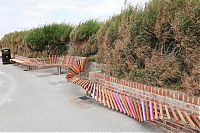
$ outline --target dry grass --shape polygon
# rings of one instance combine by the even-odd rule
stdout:
[[[135,80],[147,84],[155,86],[164,87],[170,89],[182,90],[192,95],[199,95],[200,89],[199,65],[200,59],[200,1],[196,0],[151,0],[146,6],[144,10],[128,6],[119,16],[114,16],[106,22],[106,24],[96,33],[99,49],[97,58],[99,62],[107,65],[106,73],[120,78],[125,78]]]

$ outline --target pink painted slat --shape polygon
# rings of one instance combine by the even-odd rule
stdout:
[[[133,110],[133,106],[132,108],[130,100],[128,96],[125,97],[131,112],[132,115],[135,119],[136,117],[136,116]]]

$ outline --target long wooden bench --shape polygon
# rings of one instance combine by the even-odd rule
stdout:
[[[29,58],[21,56],[15,55],[14,54],[14,58],[10,59],[11,63],[17,64],[18,65],[26,69],[26,70],[30,70],[45,69],[56,67],[59,74],[61,74],[61,70],[63,69],[67,69],[73,64],[77,61],[82,59],[84,57],[72,56],[65,56],[51,55],[46,58],[45,57],[37,58]]]
[[[169,121],[177,126],[182,125],[179,127],[184,127],[185,129],[183,130],[191,131],[190,128],[195,132],[196,131],[200,131],[200,115],[194,112],[194,113],[187,112],[183,109],[166,103],[164,103],[155,99],[147,99],[141,95],[139,96],[134,96],[121,91],[117,90],[113,88],[108,88],[104,86],[97,83],[95,83],[89,80],[84,80],[80,78],[76,77],[72,77],[74,78],[69,78],[68,80],[74,83],[83,87],[89,96],[93,98],[104,106],[109,108],[120,112],[141,122],[149,121],[152,122],[160,122]],[[178,130],[176,131],[180,130],[182,129],[176,129]]]
[[[146,94],[144,89],[142,89],[143,93],[139,93],[139,91],[136,87],[131,88],[130,92],[127,90],[114,88],[111,83],[88,80],[81,79],[80,76],[76,76],[83,71],[82,67],[84,67],[85,63],[81,62],[85,60],[79,60],[70,66],[66,79],[71,82],[81,86],[86,91],[87,95],[94,99],[98,102],[104,106],[109,108],[120,112],[141,122],[160,123],[164,126],[168,127],[172,129],[173,127],[173,131],[177,132],[181,131],[186,132],[200,132],[200,108],[190,111],[189,107],[182,107],[182,105],[177,106],[166,100],[166,96],[162,94],[158,93],[159,96],[152,95]],[[173,101],[177,102],[176,100],[170,99]],[[123,83],[124,86],[128,85]],[[109,84],[109,86],[106,85]]]
[[[34,69],[32,68],[37,66],[37,63],[32,61],[32,58],[23,57],[23,56],[14,55],[13,57],[15,58],[10,59],[10,62],[14,64],[16,64],[26,69],[27,70]]]

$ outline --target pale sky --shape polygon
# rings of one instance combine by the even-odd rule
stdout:
[[[119,14],[124,5],[124,0],[0,0],[0,39],[5,34],[10,32],[33,28],[41,25],[56,22],[58,23],[63,22],[77,24],[80,22],[83,22],[89,19],[105,20],[114,14]],[[149,0],[128,0],[133,5],[137,5],[141,6]]]

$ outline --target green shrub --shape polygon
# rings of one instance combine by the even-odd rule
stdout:
[[[89,39],[89,37],[96,33],[99,29],[101,25],[102,24],[95,20],[89,20],[85,22],[80,24],[75,28],[74,29],[71,34],[71,39],[72,41],[81,42]]]
[[[63,24],[48,24],[50,25],[45,25],[42,27],[36,28],[31,30],[29,34],[26,37],[26,41],[28,46],[34,51],[41,52],[46,51],[48,55],[49,54],[64,54],[68,51],[70,39],[70,34],[72,30],[73,29],[71,25]]]
[[[93,56],[89,56],[88,59],[89,62],[95,62],[96,60],[96,56],[92,55]]]
[[[41,52],[45,50],[46,44],[45,39],[45,35],[42,29],[43,28],[34,28],[36,29],[32,29],[26,37],[27,46],[34,51]]]
[[[73,55],[88,56],[95,55],[97,53],[98,49],[96,40],[96,36],[95,35],[97,31],[98,31],[102,24],[99,22],[95,20],[89,20],[85,22],[80,24],[75,28],[73,30],[70,36],[70,40],[71,40],[70,44],[72,45],[71,50],[72,48],[72,53]]]
[[[5,35],[4,36],[1,40],[0,43],[1,41],[1,46],[0,46],[1,48],[6,47],[11,49],[11,53],[14,54],[25,56],[28,56],[28,53],[30,53],[30,51],[25,42],[25,39],[26,35],[30,32],[28,31],[14,31],[16,32],[12,32]]]

